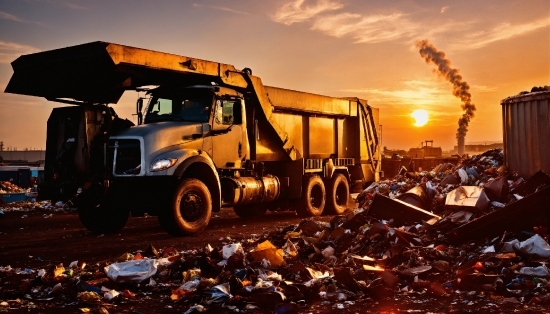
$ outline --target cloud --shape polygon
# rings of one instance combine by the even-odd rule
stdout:
[[[485,92],[494,92],[498,90],[498,87],[496,86],[477,85],[472,85],[471,88],[471,90],[482,93]]]
[[[70,2],[64,2],[64,4],[68,7],[72,9],[79,10],[87,10],[88,8],[78,4]]]
[[[392,89],[348,89],[343,91],[348,93],[361,94],[366,95],[368,100],[378,104],[404,105],[425,106],[435,107],[446,106],[451,102],[457,102],[449,91],[448,88],[438,87],[439,82],[429,81],[410,80],[402,82],[400,88]]]
[[[408,14],[397,12],[370,14],[364,14],[353,12],[332,12],[345,8],[341,2],[334,0],[290,0],[278,9],[272,17],[273,21],[287,25],[310,22],[310,30],[317,31],[336,38],[352,38],[355,43],[376,43],[400,40],[405,43],[410,44],[410,40],[420,37],[434,37],[443,32],[447,38],[451,37],[455,43],[448,47],[453,50],[464,49],[477,49],[498,41],[504,40],[523,35],[536,30],[550,26],[550,17],[522,24],[503,23],[487,31],[468,33],[475,22],[462,20],[458,22],[452,20],[428,19],[424,15],[417,18],[412,17],[413,13]],[[451,6],[443,6],[439,12],[445,13]]]
[[[43,26],[45,25],[39,22],[37,22],[31,21],[20,18],[12,14],[1,11],[0,12],[0,19],[8,20],[25,23],[33,23]]]
[[[0,41],[0,64],[10,63],[14,60],[21,55],[28,54],[40,51],[40,50],[34,47],[16,43]]]
[[[324,12],[337,10],[343,7],[343,4],[337,1],[325,0],[317,0],[314,4],[310,5],[305,4],[306,0],[295,0],[285,4],[276,11],[272,18],[275,21],[287,25],[292,25],[290,24],[306,21]]]
[[[456,49],[478,49],[498,41],[505,40],[524,35],[542,28],[549,27],[550,25],[550,18],[546,17],[535,21],[522,24],[514,25],[510,23],[503,23],[487,31],[482,31],[467,35],[466,39],[460,42],[453,47]]]
[[[203,8],[208,8],[212,9],[225,11],[240,14],[244,14],[246,15],[250,13],[239,11],[232,9],[224,7],[215,6],[203,5],[195,3],[193,5],[194,7]]]
[[[344,13],[335,15],[319,17],[314,23],[311,29],[321,31],[331,36],[337,37],[350,36],[354,38],[356,43],[375,43],[393,40],[405,37],[410,37],[418,32],[418,25],[408,20],[404,14],[397,13],[386,15],[378,15],[362,16],[358,14]]]
[[[14,15],[4,12],[0,11],[0,19],[9,20],[20,22],[29,22],[27,21],[22,19]]]
[[[355,43],[377,43],[401,39],[406,42],[420,35],[429,36],[456,28],[459,23],[434,21],[431,25],[423,25],[418,21],[410,19],[410,14],[397,12],[372,14],[368,15],[348,12],[331,12],[344,8],[343,3],[329,0],[318,0],[307,5],[305,0],[293,0],[280,7],[272,18],[276,22],[288,25],[300,22],[311,22],[311,30],[318,31],[337,38],[349,37],[353,38]],[[465,24],[462,20],[460,25]]]

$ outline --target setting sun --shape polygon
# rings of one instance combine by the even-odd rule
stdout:
[[[427,111],[423,110],[414,110],[411,115],[415,120],[414,126],[420,127],[425,125],[428,121],[428,115]]]

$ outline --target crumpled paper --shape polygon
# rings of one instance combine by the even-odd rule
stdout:
[[[234,254],[236,253],[240,253],[244,255],[244,251],[242,247],[241,243],[232,243],[234,244],[229,244],[224,246],[222,249],[222,255],[223,259],[227,260],[228,259]]]

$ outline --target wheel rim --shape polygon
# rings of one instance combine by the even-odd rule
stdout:
[[[320,208],[322,206],[323,200],[323,193],[322,189],[320,185],[314,185],[311,190],[310,199],[311,205],[316,208]]]
[[[180,212],[183,219],[187,221],[192,222],[197,220],[201,218],[201,217],[204,212],[204,204],[202,198],[198,192],[194,191],[187,191],[182,197],[180,205]]]
[[[347,204],[348,192],[345,184],[341,182],[341,183],[338,184],[335,193],[335,197],[336,203],[338,206],[342,206]]]

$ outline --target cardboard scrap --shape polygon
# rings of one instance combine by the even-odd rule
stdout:
[[[266,260],[270,262],[271,267],[278,267],[284,264],[285,262],[283,257],[284,253],[282,249],[278,249],[268,240],[267,240],[257,245],[256,249],[250,252],[253,258],[258,261]]]

